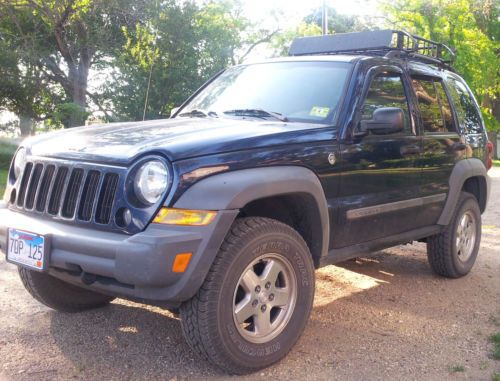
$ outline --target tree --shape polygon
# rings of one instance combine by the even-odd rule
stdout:
[[[0,6],[0,10],[17,28],[17,36],[22,45],[29,44],[24,39],[30,34],[26,31],[37,27],[36,44],[31,51],[30,62],[35,62],[43,77],[60,86],[66,95],[65,103],[70,103],[62,108],[71,108],[75,111],[68,114],[69,118],[64,121],[67,126],[74,126],[84,124],[86,116],[87,98],[98,99],[88,92],[89,73],[92,67],[99,69],[106,67],[110,58],[123,44],[124,38],[120,27],[124,25],[136,25],[140,20],[143,3],[130,0],[5,0]],[[20,14],[25,19],[23,23],[18,22]]]
[[[118,118],[136,120],[158,118],[168,116],[171,109],[179,105],[202,84],[216,73],[230,65],[241,62],[256,46],[271,40],[277,30],[257,29],[242,15],[240,6],[236,2],[215,1],[202,4],[170,0],[152,5],[151,16],[147,22],[130,28],[122,28],[127,41],[121,53],[113,62],[116,69],[112,74],[115,87],[106,90],[106,98],[111,99]]]
[[[52,85],[40,69],[34,53],[38,45],[38,36],[42,27],[39,23],[32,24],[26,21],[30,18],[29,12],[19,12],[8,17],[0,18],[0,67],[0,110],[7,110],[15,113],[19,118],[19,125],[22,137],[33,134],[35,123],[47,119],[60,99],[60,90]]]
[[[430,39],[442,42],[456,49],[456,61],[454,66],[458,72],[462,74],[479,100],[487,123],[487,127],[491,130],[500,128],[500,71],[499,56],[500,52],[499,37],[500,24],[498,14],[499,10],[492,0],[397,0],[385,3],[384,8],[388,16],[388,22],[391,27],[399,29],[401,28]]]
[[[334,7],[327,7],[328,25],[328,34],[341,33],[345,33],[365,30],[367,27],[358,17],[354,16],[339,14]],[[312,13],[305,17],[303,21],[307,24],[314,24],[321,28],[322,22],[322,6],[312,11]]]
[[[305,16],[301,22],[295,27],[287,30],[279,34],[274,40],[272,45],[275,50],[275,55],[279,56],[288,54],[288,50],[294,38],[299,37],[313,36],[322,34],[322,6],[313,10],[309,15]],[[334,7],[327,7],[328,23],[328,34],[354,32],[369,29],[376,28],[367,21],[361,21],[357,16],[343,15],[338,13]]]

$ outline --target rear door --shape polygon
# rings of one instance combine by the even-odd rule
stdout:
[[[337,215],[337,225],[332,228],[332,247],[337,248],[393,235],[414,229],[418,223],[414,217],[418,207],[419,189],[421,178],[418,161],[421,150],[421,142],[416,133],[409,102],[410,84],[400,67],[384,65],[372,68],[365,81],[364,100],[358,114],[353,141],[341,144],[342,166],[339,205],[340,210]],[[404,131],[385,135],[368,134],[364,135],[360,133],[360,120],[371,119],[374,111],[383,107],[397,107],[403,110],[405,117]]]
[[[449,100],[449,96],[441,78],[436,76],[422,75],[414,72],[411,76],[412,86],[417,100],[419,113],[418,120],[423,136],[423,149],[420,164],[422,168],[422,178],[421,197],[432,201],[425,204],[419,214],[420,219],[427,225],[435,225],[442,211],[449,188],[449,179],[456,162],[466,157],[466,146],[461,136],[458,132],[455,116]]]

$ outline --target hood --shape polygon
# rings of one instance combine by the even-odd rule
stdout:
[[[311,130],[324,128],[325,126],[317,124],[291,123],[221,118],[177,118],[173,119],[125,123],[114,123],[103,125],[74,128],[29,138],[24,145],[30,150],[32,155],[65,159],[123,165],[146,153],[158,153],[164,155],[171,161],[218,153],[277,145],[298,143],[309,140]],[[332,139],[331,130],[328,139]]]

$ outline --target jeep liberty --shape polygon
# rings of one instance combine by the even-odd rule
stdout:
[[[477,258],[481,236],[481,215],[487,206],[492,151],[477,102],[463,79],[451,69],[453,52],[444,45],[399,31],[384,30],[295,39],[287,57],[228,68],[200,88],[167,120],[108,124],[60,131],[29,138],[19,146],[8,175],[8,183],[0,209],[0,247],[8,261],[18,266],[20,277],[28,292],[38,301],[58,311],[76,312],[107,305],[116,297],[161,306],[180,313],[182,330],[192,350],[229,373],[242,374],[264,368],[283,358],[301,336],[313,306],[316,268],[369,254],[391,246],[418,241],[426,242],[429,265],[437,275],[454,278],[468,274]]]

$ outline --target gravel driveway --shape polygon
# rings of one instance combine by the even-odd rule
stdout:
[[[488,340],[489,335],[500,331],[500,169],[491,170],[494,186],[488,210],[483,217],[483,239],[478,262],[467,277],[454,281],[433,276],[427,263],[424,244],[406,245],[380,252],[377,256],[327,267],[317,271],[317,290],[314,309],[305,333],[289,355],[274,367],[240,379],[321,380],[434,380],[453,379],[490,380],[495,372],[500,373],[500,361],[491,359],[492,347]],[[0,380],[53,380],[82,379],[89,380],[220,379],[230,378],[195,357],[183,340],[178,319],[162,309],[119,300],[104,309],[78,314],[57,313],[35,302],[22,287],[15,267],[6,263],[2,255],[0,262]]]

